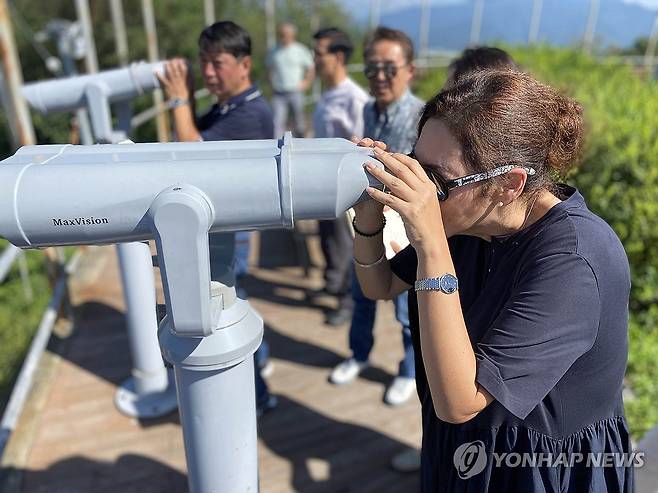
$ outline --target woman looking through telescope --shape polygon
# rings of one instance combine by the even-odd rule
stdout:
[[[493,70],[468,74],[427,102],[419,123],[419,138],[410,156],[386,152],[385,143],[364,139],[359,145],[372,146],[389,173],[367,166],[368,171],[386,186],[387,193],[369,187],[372,200],[356,205],[354,257],[357,276],[366,297],[387,300],[410,288],[409,312],[416,359],[417,390],[422,404],[423,438],[421,456],[421,491],[431,492],[488,491],[632,491],[633,467],[613,460],[609,467],[592,467],[601,454],[628,457],[630,444],[621,393],[627,358],[627,328],[630,273],[623,247],[610,227],[588,209],[577,189],[553,182],[552,176],[566,172],[577,160],[582,142],[582,111],[580,105],[520,72]],[[387,262],[381,236],[385,204],[401,214],[411,244]],[[512,454],[523,459],[524,464],[503,460]]]

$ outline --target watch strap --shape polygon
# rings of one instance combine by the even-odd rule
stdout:
[[[447,294],[451,294],[458,291],[458,280],[454,275],[446,273],[439,277],[427,278],[416,280],[414,285],[415,291],[439,291]]]

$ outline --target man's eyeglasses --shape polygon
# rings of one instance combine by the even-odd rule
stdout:
[[[468,175],[451,180],[447,180],[441,176],[438,172],[426,166],[421,164],[422,168],[437,188],[437,193],[439,201],[444,201],[448,198],[450,190],[471,184],[487,180],[504,174],[516,168],[524,169],[530,177],[536,174],[535,169],[530,167],[512,164],[500,166],[488,171]],[[416,159],[414,152],[408,154],[409,157]]]
[[[390,79],[394,78],[397,74],[399,70],[407,65],[396,66],[393,62],[370,62],[365,65],[364,73],[367,79],[371,79],[377,77],[380,71],[384,71],[383,72],[386,79]]]

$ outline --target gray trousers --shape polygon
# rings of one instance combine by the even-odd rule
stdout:
[[[334,295],[338,298],[340,307],[351,308],[354,304],[351,291],[352,276],[353,240],[346,215],[342,214],[339,218],[332,220],[325,220],[319,221],[319,231],[322,251],[325,257],[326,265],[324,276],[325,280],[325,288],[328,293]]]
[[[273,118],[275,138],[281,138],[286,130],[289,108],[291,108],[293,113],[293,132],[295,137],[304,137],[306,130],[304,111],[304,94],[298,90],[293,92],[274,92],[272,99],[272,104]]]

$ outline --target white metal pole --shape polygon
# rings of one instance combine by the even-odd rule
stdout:
[[[142,9],[143,19],[147,40],[148,58],[149,62],[153,63],[159,61],[156,25],[152,0],[142,0]],[[153,91],[153,97],[154,103],[159,112],[156,117],[156,121],[158,138],[159,142],[169,142],[169,137],[168,118],[162,107],[164,100],[162,90],[158,89]]]
[[[75,6],[78,19],[82,26],[85,45],[85,61],[86,71],[89,73],[94,73],[98,72],[98,63],[94,39],[88,0],[75,0]]]
[[[470,45],[475,46],[479,44],[483,14],[484,6],[484,0],[475,0],[474,8],[473,12],[471,29],[470,36]]]
[[[533,0],[533,5],[530,24],[529,30],[528,41],[529,44],[533,44],[537,42],[540,27],[542,11],[543,4],[543,0]]]
[[[590,0],[590,6],[588,18],[583,41],[583,51],[588,54],[591,53],[593,43],[595,34],[597,21],[598,17],[599,7],[599,0]]]
[[[26,299],[31,302],[33,299],[33,292],[29,275],[29,269],[25,253],[21,251],[18,257],[18,264],[24,292]]]
[[[310,30],[312,34],[318,31],[320,26],[319,5],[319,0],[311,0],[311,7],[310,26]]]
[[[204,15],[205,25],[208,26],[212,25],[216,20],[214,0],[204,0]]]
[[[275,0],[265,0],[265,9],[266,31],[266,37],[267,47],[268,51],[274,48],[276,43],[275,8]]]
[[[33,145],[36,141],[30,114],[25,101],[21,93],[23,82],[21,66],[16,49],[9,13],[6,0],[0,0],[0,56],[2,76],[4,82],[3,101],[9,125],[12,129],[11,135],[13,148],[17,148],[24,145]]]
[[[654,70],[654,60],[656,48],[658,37],[658,14],[656,14],[650,35],[649,37],[644,60],[644,65],[648,72],[652,74]]]
[[[381,4],[380,0],[370,0],[370,29],[372,30],[376,28],[380,24],[381,12]]]
[[[122,0],[111,0],[110,2],[112,22],[114,31],[114,36],[118,61],[121,66],[126,66],[128,63],[128,46],[126,30],[124,13],[123,11]]]
[[[422,0],[421,9],[421,13],[419,29],[419,57],[428,57],[429,39],[429,34],[431,11],[430,0]]]

